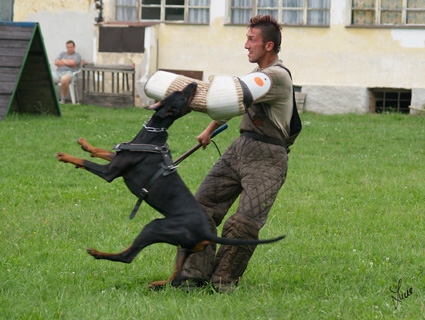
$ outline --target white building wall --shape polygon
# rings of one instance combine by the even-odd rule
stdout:
[[[331,27],[283,27],[283,39],[280,57],[293,74],[294,84],[302,87],[302,91],[308,95],[304,109],[322,113],[330,113],[369,112],[369,88],[401,88],[412,89],[412,103],[421,105],[425,103],[422,97],[416,96],[419,88],[425,88],[425,59],[421,59],[425,52],[425,29],[357,28],[347,26],[350,13],[349,0],[333,0],[331,4]],[[226,9],[225,2],[220,0],[211,0],[211,19],[210,26],[198,26],[161,24],[159,28],[159,47],[158,64],[159,68],[196,70],[204,72],[204,81],[212,74],[222,74],[243,75],[251,71],[254,66],[247,61],[247,54],[244,47],[246,27],[225,25],[226,17]]]
[[[58,0],[35,0],[31,1],[15,0],[14,13],[14,21],[23,21],[38,22],[40,25],[49,59],[52,69],[55,69],[54,60],[61,51],[66,51],[66,41],[73,40],[76,45],[76,51],[80,53],[87,62],[93,62],[94,42],[93,43],[94,33],[94,19],[97,13],[92,2],[85,0],[76,0],[72,1]]]
[[[421,106],[425,103],[425,98],[422,93],[425,88],[425,28],[357,28],[348,26],[350,11],[350,0],[331,0],[331,27],[283,27],[283,39],[280,57],[292,73],[295,85],[300,86],[307,95],[305,110],[327,113],[369,112],[368,88],[403,88],[412,90],[412,105]],[[205,81],[211,75],[228,74],[241,76],[251,71],[255,66],[249,63],[244,45],[246,37],[246,27],[226,25],[227,1],[219,0],[211,0],[210,15],[210,22],[208,26],[161,23],[151,29],[149,36],[148,51],[145,55],[129,56],[103,55],[96,52],[96,28],[94,20],[97,14],[92,1],[80,0],[71,1],[59,0],[37,0],[31,1],[15,0],[15,21],[40,21],[51,63],[59,52],[64,49],[66,40],[71,39],[75,40],[78,50],[88,62],[116,63],[131,61],[136,64],[140,77],[146,77],[146,73],[151,74],[157,69],[195,70],[203,72]],[[114,20],[114,0],[104,0],[104,15],[106,24]],[[328,99],[326,106],[322,103],[324,99]],[[354,106],[353,101],[362,103]]]

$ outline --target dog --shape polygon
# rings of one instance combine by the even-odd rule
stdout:
[[[275,242],[283,239],[285,235],[272,239],[264,240],[230,239],[217,237],[211,231],[205,214],[192,194],[176,171],[171,158],[170,152],[166,143],[168,135],[167,130],[175,120],[185,115],[192,110],[188,107],[196,92],[197,86],[195,82],[188,84],[182,91],[173,92],[163,100],[148,107],[155,112],[134,139],[128,143],[122,143],[116,146],[116,152],[94,147],[81,137],[78,141],[84,151],[90,152],[91,156],[107,160],[110,164],[103,165],[79,158],[73,157],[65,153],[57,153],[57,159],[62,162],[69,163],[86,170],[102,178],[108,182],[112,182],[116,177],[123,177],[125,183],[128,188],[139,200],[130,218],[133,217],[142,199],[165,217],[148,223],[129,247],[120,253],[107,253],[90,248],[86,251],[95,258],[126,263],[131,263],[140,251],[146,247],[155,243],[167,243],[179,247],[174,271],[169,280],[153,282],[148,286],[152,289],[162,287],[169,283],[173,286],[177,286],[180,282],[180,272],[187,257],[192,253],[202,251],[206,245],[213,243],[228,245],[255,245]]]

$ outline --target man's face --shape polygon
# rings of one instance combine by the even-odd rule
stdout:
[[[66,48],[68,55],[72,55],[74,52],[75,48],[73,44],[72,43],[68,43],[67,45],[66,43]]]
[[[249,28],[246,35],[247,36],[247,40],[245,44],[244,48],[248,50],[248,54],[249,62],[254,63],[259,63],[262,59],[266,53],[265,45],[263,41],[263,39],[261,35],[261,30],[258,28]]]

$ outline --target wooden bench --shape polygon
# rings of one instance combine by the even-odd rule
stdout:
[[[135,72],[134,65],[100,65],[86,64],[82,69],[82,79],[83,103],[109,107],[129,107],[135,105]]]

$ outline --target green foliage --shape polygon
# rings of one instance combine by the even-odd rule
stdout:
[[[1,147],[0,152],[0,240],[0,319],[321,319],[423,319],[425,306],[423,294],[425,290],[424,214],[425,182],[423,172],[425,161],[424,127],[423,117],[400,115],[341,115],[329,116],[301,113],[304,129],[291,151],[287,179],[261,233],[263,239],[286,233],[288,238],[279,243],[258,247],[238,288],[231,294],[215,294],[208,288],[187,292],[171,288],[151,293],[147,288],[148,282],[167,278],[171,273],[176,249],[166,244],[156,244],[146,249],[129,265],[95,260],[85,253],[85,248],[90,246],[107,251],[120,251],[127,247],[145,224],[161,215],[143,203],[134,221],[127,219],[136,200],[129,192],[120,178],[109,184],[94,175],[57,161],[54,153],[61,151],[80,157],[88,157],[75,142],[81,135],[94,145],[109,149],[114,145],[132,138],[151,115],[150,111],[138,109],[108,109],[91,106],[64,105],[61,117],[14,115],[0,122]],[[169,143],[175,159],[196,144],[196,137],[210,121],[206,115],[193,112],[171,127]],[[179,172],[191,190],[195,190],[219,155],[211,144],[206,150],[199,150],[181,164]],[[214,138],[222,152],[238,134],[239,119],[232,119],[229,129]],[[395,290],[401,278],[400,295],[412,288],[413,294],[401,301],[396,310],[391,290]]]

